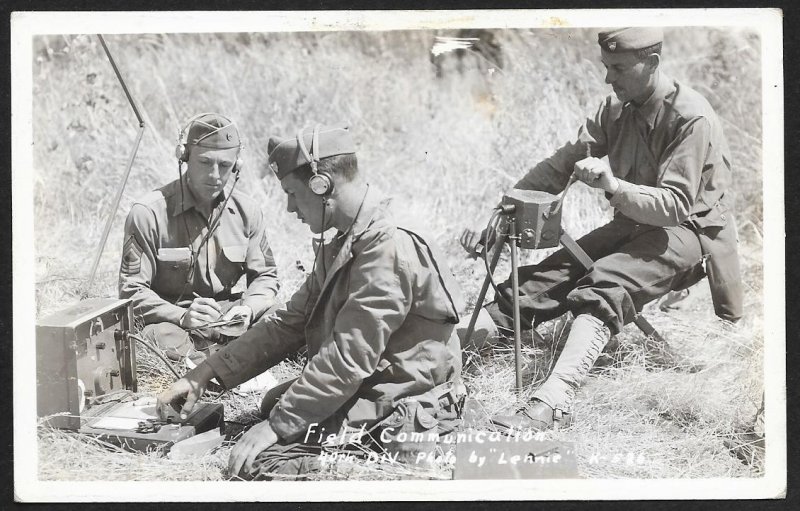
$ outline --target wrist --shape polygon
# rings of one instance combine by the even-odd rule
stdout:
[[[615,177],[611,177],[613,178],[610,181],[610,185],[608,190],[606,190],[609,194],[613,195],[619,190],[620,184],[619,179]]]
[[[207,362],[204,362],[199,365],[187,373],[185,376],[189,380],[198,382],[203,386],[207,385],[216,375],[213,369]]]
[[[185,320],[188,313],[188,309],[186,310],[184,310],[178,321],[178,326],[185,328]]]

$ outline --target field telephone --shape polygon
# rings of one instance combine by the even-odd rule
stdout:
[[[470,342],[478,316],[490,284],[494,287],[498,299],[505,299],[498,290],[492,276],[505,244],[510,246],[511,258],[512,302],[514,333],[516,390],[521,393],[522,387],[521,360],[521,338],[518,269],[518,249],[544,249],[562,246],[573,259],[587,271],[591,269],[593,261],[579,245],[564,231],[561,225],[562,200],[574,180],[573,176],[560,196],[541,191],[515,189],[505,194],[500,204],[496,207],[488,223],[486,231],[487,243],[482,252],[487,271],[487,275],[481,289],[465,335],[465,344]],[[660,345],[667,345],[666,341],[641,314],[636,314],[634,322],[646,336],[650,337]],[[491,232],[496,235],[493,245],[488,242]],[[490,257],[489,253],[494,247],[498,247]]]

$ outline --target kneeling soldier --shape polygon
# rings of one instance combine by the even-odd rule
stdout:
[[[176,150],[179,168],[178,179],[136,201],[130,211],[125,224],[125,239],[119,277],[119,296],[133,299],[135,314],[144,320],[143,335],[165,350],[169,357],[177,360],[192,352],[192,344],[202,351],[214,346],[221,338],[221,331],[203,325],[239,316],[245,328],[273,305],[278,288],[277,270],[265,232],[265,219],[257,203],[234,187],[242,166],[240,136],[235,124],[220,114],[202,114],[191,119],[181,133],[181,139],[188,128],[185,144],[181,141]],[[245,274],[248,288],[241,294],[234,294],[234,287]],[[180,174],[182,163],[186,163],[186,173]],[[233,186],[227,187],[231,176],[235,176]]]
[[[232,450],[229,465],[231,475],[246,478],[270,478],[275,474],[296,475],[316,470],[323,431],[352,438],[352,432],[382,427],[396,418],[395,410],[412,411],[411,419],[432,427],[438,415],[452,414],[460,381],[461,357],[460,344],[454,329],[462,303],[459,289],[436,248],[417,233],[402,226],[390,212],[389,201],[368,185],[358,168],[350,129],[342,126],[323,127],[317,126],[289,139],[270,138],[268,159],[287,197],[287,209],[318,235],[334,227],[338,232],[331,242],[318,245],[313,271],[285,305],[197,367],[160,396],[160,406],[182,404],[181,413],[188,413],[213,377],[228,389],[268,369],[305,346],[308,360],[299,377],[279,391],[266,395],[261,412],[269,417],[246,432]]]

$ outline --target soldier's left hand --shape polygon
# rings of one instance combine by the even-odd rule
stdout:
[[[244,317],[244,324],[249,326],[252,320],[253,312],[249,306],[245,305],[238,305],[232,307],[226,312],[222,318],[223,320],[227,321],[235,317],[240,316]]]
[[[598,188],[612,194],[617,190],[619,184],[610,167],[603,160],[593,157],[589,157],[578,161],[574,166],[574,173],[575,177],[589,186],[594,188]]]
[[[252,427],[246,432],[242,436],[233,448],[230,454],[228,470],[230,476],[237,476],[243,468],[246,473],[252,472],[253,467],[253,463],[257,455],[279,441],[277,435],[271,427],[268,420],[265,420]]]

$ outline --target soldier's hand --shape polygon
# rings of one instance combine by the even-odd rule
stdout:
[[[246,473],[252,472],[253,467],[253,463],[257,455],[279,441],[277,435],[271,427],[268,420],[265,420],[248,429],[242,436],[233,448],[230,454],[228,470],[230,476],[237,476],[243,468]]]
[[[238,305],[232,307],[226,312],[222,318],[223,320],[228,321],[236,317],[242,317],[245,325],[249,326],[251,322],[253,314],[252,310],[249,306],[245,305]]]
[[[618,189],[619,183],[608,164],[599,158],[589,157],[578,161],[574,166],[574,173],[575,177],[589,186],[595,188],[601,189],[612,194]]]
[[[190,304],[187,311],[181,320],[181,327],[186,328],[192,328],[201,327],[206,324],[219,320],[221,313],[221,306],[212,298],[206,298],[198,297]]]
[[[214,376],[213,370],[208,365],[204,363],[189,372],[182,378],[173,383],[171,387],[159,395],[157,399],[157,409],[160,417],[164,419],[170,416],[174,416],[174,411],[179,412],[181,420],[185,420],[194,408],[195,405],[204,392],[208,383]]]
[[[467,227],[463,232],[459,240],[460,244],[470,257],[476,258],[476,257],[480,256],[485,249],[487,232],[486,228],[481,229],[479,228],[471,228]]]

